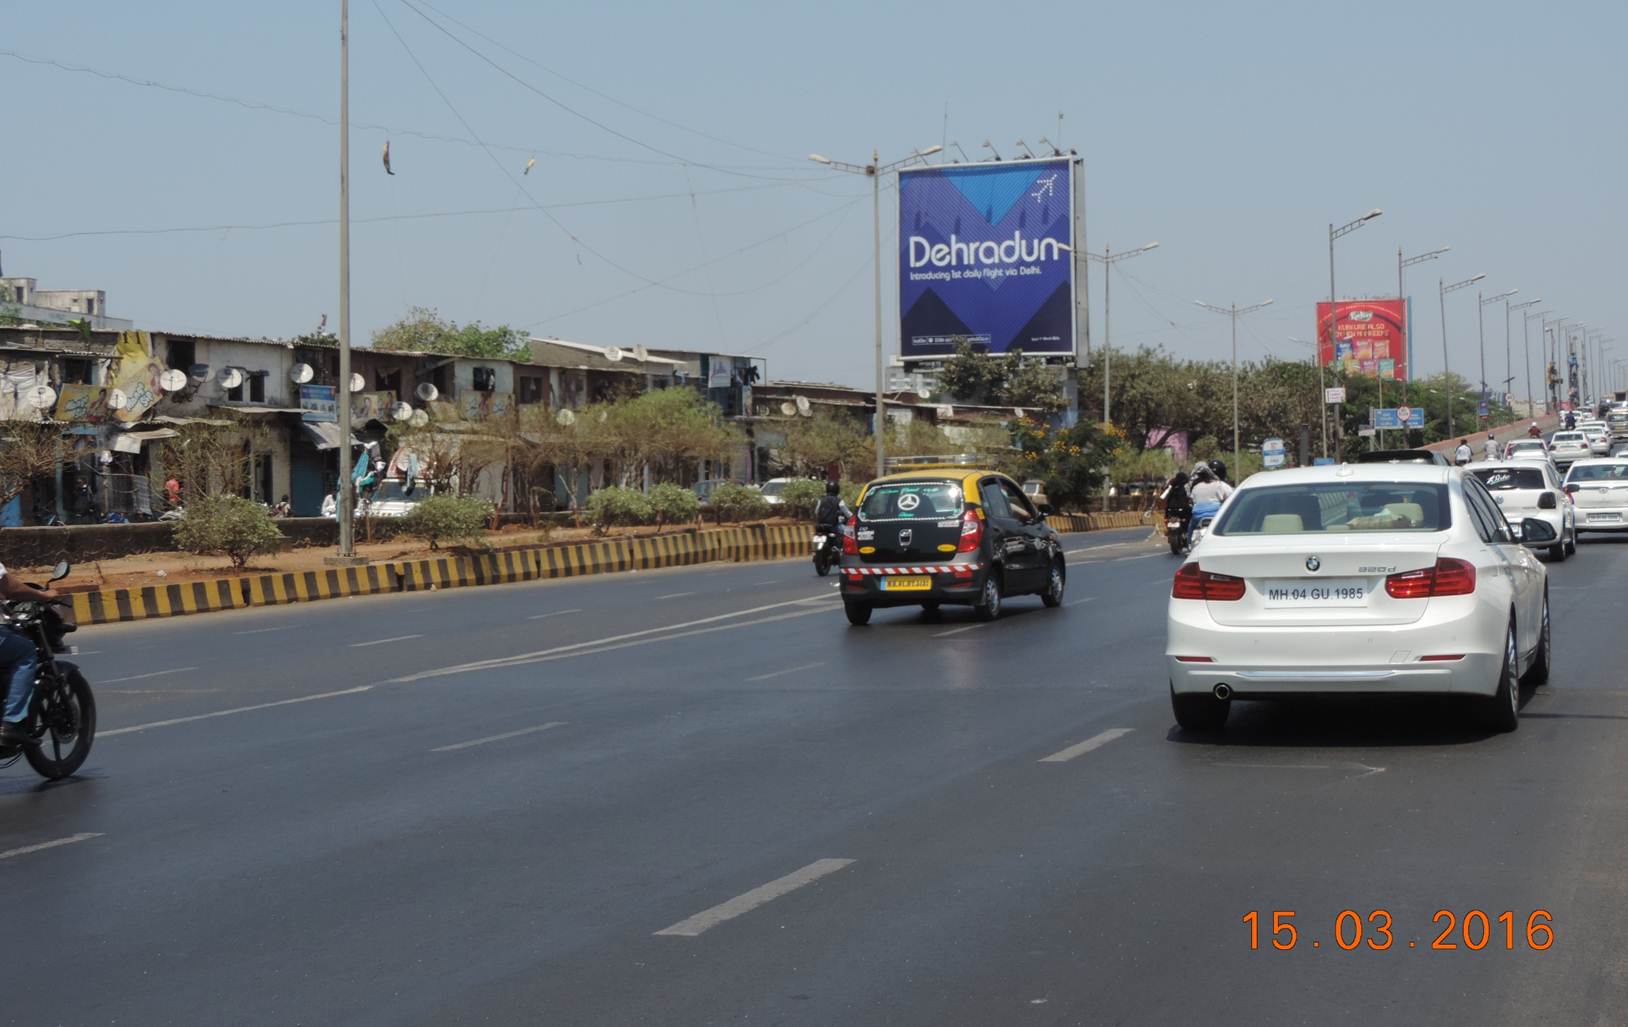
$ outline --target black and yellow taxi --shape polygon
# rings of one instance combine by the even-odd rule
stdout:
[[[934,613],[943,604],[971,606],[982,620],[994,620],[1007,597],[1036,593],[1049,608],[1061,605],[1066,581],[1066,566],[1058,534],[1045,522],[1050,506],[1034,504],[1015,480],[997,471],[954,465],[927,464],[886,475],[865,485],[845,530],[840,587],[849,623],[864,626],[876,608],[917,606]]]

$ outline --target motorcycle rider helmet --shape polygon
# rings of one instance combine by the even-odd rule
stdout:
[[[1213,480],[1216,474],[1209,465],[1201,463],[1195,468],[1194,477],[1197,481],[1204,482]]]
[[[826,496],[838,496],[840,492],[840,483],[834,480],[826,481],[825,492]]]
[[[1208,460],[1208,466],[1219,480],[1223,481],[1227,480],[1227,472],[1225,464],[1218,458]]]

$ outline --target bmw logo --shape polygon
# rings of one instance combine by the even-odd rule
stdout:
[[[1316,555],[1307,557],[1305,563],[1306,569],[1310,572],[1317,572],[1321,565],[1320,560]]]

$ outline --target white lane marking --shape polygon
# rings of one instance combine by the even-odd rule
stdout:
[[[1065,608],[1075,606],[1093,601],[1098,597],[1086,597],[1063,603]]]
[[[935,633],[932,637],[939,638],[951,636],[986,626],[986,622],[980,622],[951,629],[941,632]]]
[[[17,848],[0,852],[0,860],[3,860],[102,837],[104,833],[82,833],[34,845]]]
[[[254,635],[259,634],[292,630],[298,625],[283,626],[249,630],[233,632],[234,635]]]
[[[551,618],[553,617],[584,612],[580,609],[568,609],[548,612],[528,617],[527,620],[538,620]]]
[[[544,724],[468,741],[434,748],[429,751],[435,753],[456,751],[499,741],[510,739],[565,726],[568,722],[549,722]]]
[[[657,600],[664,600],[695,595],[696,593],[692,591],[685,591],[687,592],[682,592],[664,595],[656,597]]]
[[[106,679],[98,683],[103,685],[124,682],[141,680],[199,669],[197,667],[189,666],[179,668],[111,679]]]
[[[1218,762],[1213,765],[1246,769],[1287,769],[1304,770],[1349,769],[1360,768],[1363,772],[1352,778],[1353,780],[1385,772],[1387,767],[1376,767],[1358,762],[1353,761],[1333,764],[1286,764]]]
[[[817,661],[810,663],[775,671],[747,678],[747,682],[757,682],[810,669],[824,665],[825,661]]]
[[[763,605],[750,609],[733,611],[691,621],[662,626],[533,652],[427,670],[390,680],[386,683],[408,683],[424,679],[474,671],[524,665],[530,663],[555,658],[561,654],[590,650],[601,651],[603,647],[628,640],[727,620],[791,606],[804,606],[811,602],[825,602],[837,597],[827,596],[817,596]],[[673,634],[674,638],[687,636]],[[821,609],[806,612],[823,612]],[[740,624],[726,627],[747,626]]]
[[[375,685],[365,685],[352,688],[277,701],[164,720],[98,732],[96,737],[103,738],[144,731],[150,729],[200,721],[249,712],[363,693],[373,689]]]
[[[1038,762],[1066,762],[1092,751],[1132,732],[1131,728],[1112,728],[1043,758]]]
[[[351,644],[347,647],[355,648],[366,647],[419,638],[424,636],[421,634],[407,634],[409,635],[398,636],[358,643]]]
[[[719,924],[742,915],[766,903],[852,864],[855,860],[843,858],[823,858],[782,877],[753,889],[656,932],[657,936],[695,937]]]

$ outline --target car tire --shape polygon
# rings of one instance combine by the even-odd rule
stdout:
[[[1049,608],[1055,608],[1062,605],[1066,586],[1066,572],[1061,558],[1054,560],[1048,573],[1046,587],[1041,594],[1044,605]]]
[[[1510,732],[1518,728],[1518,715],[1519,693],[1517,638],[1514,622],[1512,618],[1506,630],[1506,637],[1496,690],[1492,696],[1481,701],[1485,726],[1497,732]]]
[[[1568,551],[1565,540],[1563,536],[1559,541],[1548,547],[1546,551],[1548,558],[1551,562],[1564,562],[1568,555]]]
[[[1167,541],[1172,555],[1182,555],[1184,547],[1182,536],[1179,532],[1167,532]]]
[[[1538,647],[1531,665],[1521,680],[1522,684],[1534,687],[1546,684],[1549,679],[1552,660],[1552,638],[1550,610],[1548,594],[1546,588],[1542,605]]]
[[[846,616],[850,624],[856,626],[863,626],[869,623],[873,610],[870,604],[857,602],[844,602],[844,608]]]
[[[1003,596],[999,571],[991,570],[986,576],[978,601],[974,606],[974,613],[980,621],[988,622],[997,619],[1001,612]]]
[[[1567,543],[1567,549],[1570,555],[1575,555],[1577,551],[1577,532],[1574,524]]]
[[[1199,732],[1213,732],[1223,728],[1230,712],[1231,699],[1222,700],[1203,693],[1175,693],[1172,685],[1171,692],[1172,711],[1177,723],[1184,731]]]

